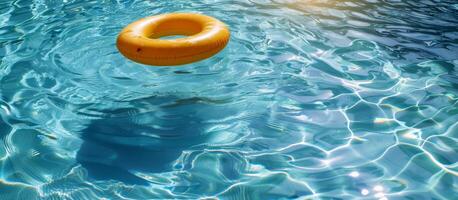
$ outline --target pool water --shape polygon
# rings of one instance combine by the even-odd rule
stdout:
[[[0,199],[238,199],[458,199],[458,2],[453,0],[205,0],[148,1],[134,0],[2,0],[0,7]],[[146,16],[170,12],[193,12],[213,16],[228,24],[232,34],[229,44],[222,52],[207,60],[179,67],[151,67],[135,63],[123,57],[115,47],[117,33],[127,24]]]

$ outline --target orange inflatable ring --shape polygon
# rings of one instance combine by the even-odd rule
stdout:
[[[117,39],[117,47],[124,56],[136,62],[149,65],[163,66],[180,65],[199,61],[210,57],[222,50],[229,41],[230,34],[226,25],[215,18],[199,14],[185,13],[173,13],[147,17],[130,24],[121,31]],[[162,37],[173,35],[183,35],[188,37],[173,39],[159,39]]]

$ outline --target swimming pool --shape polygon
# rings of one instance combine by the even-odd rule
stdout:
[[[0,2],[0,199],[308,199],[458,199],[458,1],[404,1],[360,0],[356,1],[310,0],[204,0],[151,1],[5,0]],[[228,24],[232,37],[226,49],[210,59],[180,67],[156,68],[134,63],[122,57],[115,47],[116,36],[124,26],[142,17],[169,12],[195,12],[215,17]]]

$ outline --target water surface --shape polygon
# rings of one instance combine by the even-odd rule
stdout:
[[[458,1],[330,0],[251,0],[152,1],[2,0],[0,7],[0,199],[288,199],[458,199]],[[118,52],[115,46],[116,34],[126,25],[143,17],[169,12],[194,12],[213,16],[228,24],[232,34],[228,47],[213,58],[181,67],[163,68],[150,67],[129,61]]]

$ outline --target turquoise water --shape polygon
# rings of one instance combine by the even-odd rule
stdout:
[[[318,0],[247,0],[157,1],[1,0],[0,8],[0,199],[238,199],[458,199],[458,1]],[[137,64],[122,57],[115,47],[116,34],[126,25],[142,17],[169,12],[196,12],[213,16],[228,24],[233,35],[225,50],[208,60],[180,67],[158,68]]]

